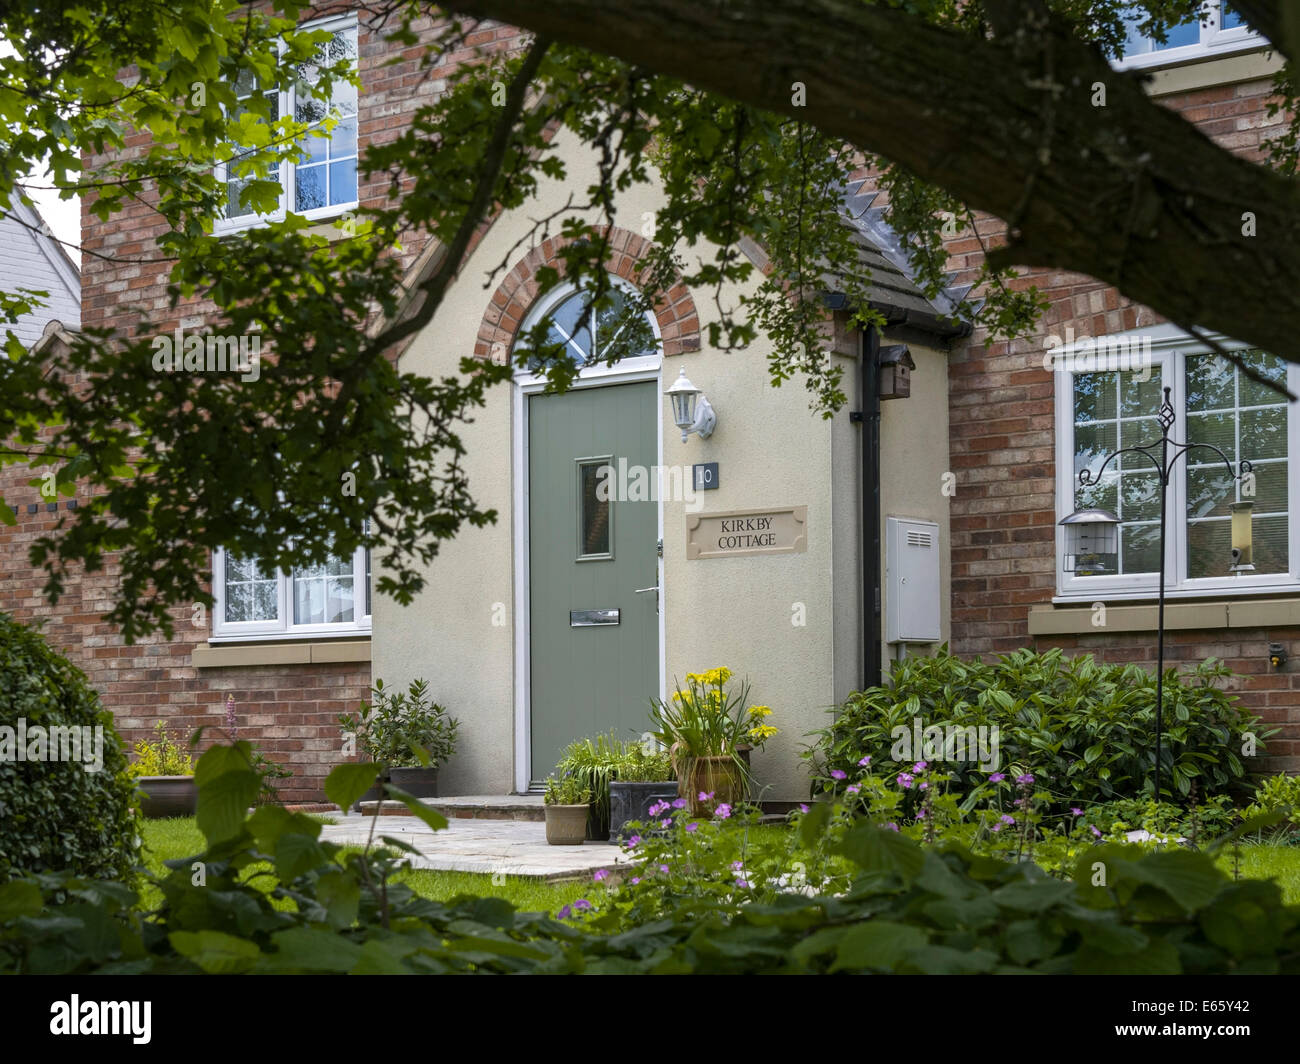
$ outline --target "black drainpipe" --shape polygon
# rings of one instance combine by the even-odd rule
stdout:
[[[861,516],[863,647],[863,688],[878,687],[882,682],[881,664],[882,650],[881,614],[880,459],[880,403],[878,391],[878,362],[880,335],[876,327],[868,325],[861,333],[861,357],[859,365],[859,395],[860,409],[852,419],[862,423],[861,442],[862,511]]]

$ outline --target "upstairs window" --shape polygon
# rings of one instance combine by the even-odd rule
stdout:
[[[1142,33],[1140,27],[1147,18],[1145,11],[1135,8],[1128,18],[1129,32],[1122,58],[1115,65],[1121,69],[1139,68],[1172,64],[1261,47],[1268,43],[1258,33],[1254,32],[1227,0],[1205,0],[1199,14],[1176,26],[1168,27],[1164,43]]]
[[[295,164],[285,159],[254,174],[238,174],[234,165],[218,166],[218,176],[227,186],[224,216],[216,221],[215,232],[228,232],[283,218],[287,209],[313,220],[335,216],[358,205],[358,99],[356,86],[336,79],[329,93],[312,91],[319,78],[319,68],[347,60],[355,67],[357,56],[357,27],[355,16],[309,24],[302,28],[331,30],[331,38],[320,46],[316,61],[297,64],[295,86],[286,91],[260,89],[253,74],[242,73],[235,89],[244,111],[248,101],[260,94],[267,100],[271,122],[288,113],[296,120],[317,128],[302,141],[308,158]],[[263,213],[244,201],[242,193],[251,180],[276,180],[281,188],[276,209]],[[321,127],[329,115],[338,122],[328,133]],[[229,155],[236,156],[240,146],[232,143]],[[231,116],[237,119],[241,109]]]

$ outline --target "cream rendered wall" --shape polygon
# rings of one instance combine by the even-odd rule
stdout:
[[[797,753],[837,699],[837,679],[856,673],[856,595],[835,597],[836,584],[856,586],[855,480],[841,475],[853,451],[836,448],[841,497],[833,500],[832,435],[845,436],[846,411],[829,422],[811,410],[799,381],[771,387],[763,343],[732,354],[708,349],[664,360],[663,387],[683,368],[714,404],[720,422],[711,439],[682,442],[664,401],[664,465],[720,462],[720,489],[700,494],[703,512],[797,505],[808,506],[806,553],[687,561],[686,501],[665,501],[663,603],[667,688],[688,672],[724,664],[751,682],[751,700],[774,707],[770,721],[782,730],[753,761],[765,799],[794,801],[807,797],[806,773]],[[475,498],[501,515],[493,527],[463,530],[427,568],[427,589],[407,608],[381,596],[374,606],[373,671],[391,685],[424,675],[437,699],[462,721],[458,753],[442,774],[443,793],[507,793],[514,789],[514,562],[512,538],[512,386],[501,385],[463,433],[468,477]],[[543,185],[539,199],[497,221],[447,294],[444,306],[403,357],[402,369],[429,375],[451,372],[473,345],[492,290],[483,288],[485,270],[504,259],[528,222],[561,206],[571,190],[595,181],[594,161],[584,150],[569,148],[569,178]],[[900,434],[918,448],[946,438],[946,390],[941,399],[909,400],[909,411],[929,419],[897,425],[889,411],[884,437]],[[634,230],[660,203],[657,188],[640,185],[619,197],[617,223]],[[930,513],[920,506],[920,478],[908,473],[898,501],[915,507],[914,517]],[[712,292],[695,292],[703,338],[717,313]],[[854,628],[835,660],[834,617]],[[928,361],[917,371],[918,391],[937,380]],[[734,307],[743,290],[733,286],[721,292],[721,304]],[[511,266],[528,248],[519,248],[510,259]]]
[[[883,401],[881,436],[881,573],[884,569],[885,520],[889,517],[906,517],[936,522],[939,526],[941,576],[940,580],[941,642],[950,639],[951,575],[951,540],[949,524],[949,496],[943,493],[944,474],[950,471],[949,456],[947,354],[943,351],[909,342],[909,349],[917,367],[912,373],[910,397]],[[931,654],[939,645],[908,644],[905,652],[911,656]],[[883,647],[883,667],[887,674],[890,660],[898,655],[899,647]],[[882,609],[887,607],[888,583],[882,589]],[[960,491],[959,483],[948,489]]]

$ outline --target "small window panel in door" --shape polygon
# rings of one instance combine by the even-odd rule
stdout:
[[[577,561],[613,560],[613,513],[610,484],[613,468],[613,456],[577,459],[578,490],[577,495]]]

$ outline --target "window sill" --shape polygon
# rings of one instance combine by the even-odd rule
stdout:
[[[308,223],[304,231],[307,235],[324,235],[331,243],[350,235],[343,232],[336,223],[341,219],[358,209],[360,203],[355,202],[309,212],[299,212]],[[233,225],[214,226],[213,235],[219,239],[237,236],[248,231],[284,221],[286,216],[282,211],[275,214],[256,218],[250,221]]]
[[[1255,45],[1252,49],[1228,54],[1204,55],[1159,66],[1122,68],[1124,72],[1136,72],[1148,75],[1147,93],[1155,97],[1198,90],[1221,85],[1271,78],[1284,64],[1280,55],[1264,46]]]
[[[301,641],[277,643],[265,642],[215,645],[211,643],[196,647],[192,653],[191,665],[196,669],[267,665],[340,663],[345,662],[369,662],[371,658],[371,640],[367,637],[362,638]]]
[[[1236,629],[1281,626],[1300,626],[1300,597],[1274,599],[1240,600],[1166,601],[1165,626],[1167,630],[1219,629]],[[1153,603],[1138,605],[1106,605],[1103,624],[1094,624],[1095,611],[1089,603],[1075,606],[1058,605],[1031,607],[1028,617],[1028,628],[1030,636],[1046,636],[1072,634],[1105,634],[1117,632],[1155,632],[1157,623],[1158,606]]]

